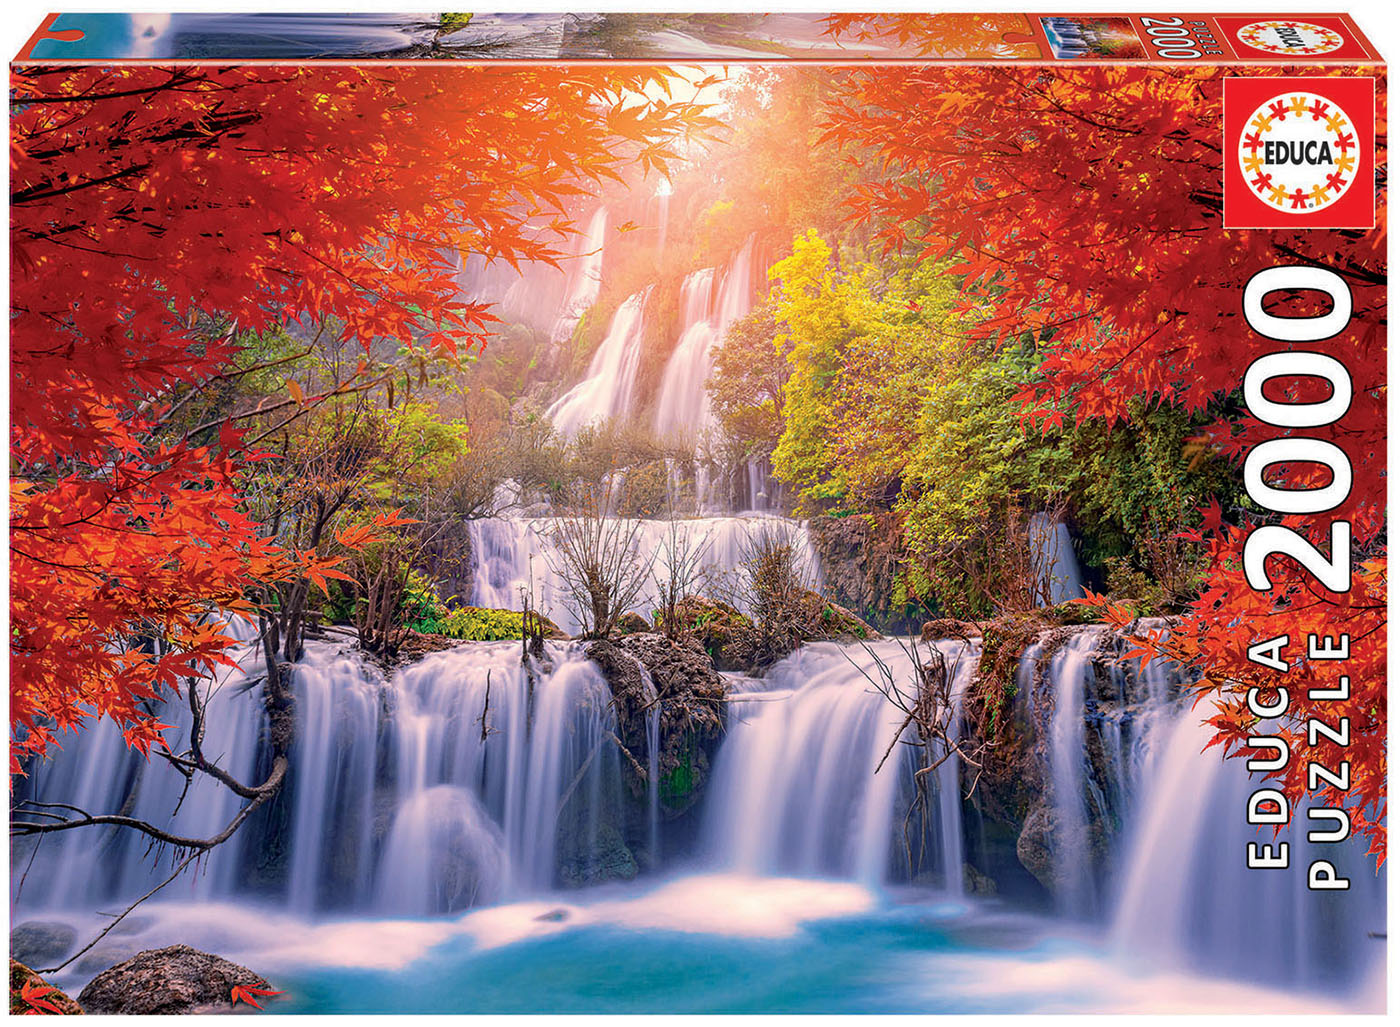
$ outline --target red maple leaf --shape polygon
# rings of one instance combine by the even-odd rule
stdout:
[[[256,997],[270,997],[282,995],[283,991],[261,988],[250,986],[235,985],[231,992],[231,1005],[235,1005],[240,1001],[262,1010],[262,1005],[257,1002]]]

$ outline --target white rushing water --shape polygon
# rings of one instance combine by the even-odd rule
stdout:
[[[1126,952],[1166,965],[1180,964],[1230,976],[1253,976],[1273,984],[1338,989],[1357,987],[1384,954],[1386,925],[1386,880],[1365,857],[1358,838],[1342,844],[1308,843],[1302,803],[1293,815],[1298,824],[1275,835],[1271,827],[1251,827],[1244,818],[1249,794],[1264,785],[1244,771],[1243,760],[1221,760],[1218,748],[1205,749],[1212,732],[1197,716],[1183,715],[1172,726],[1145,779],[1137,830],[1128,837],[1121,856],[1124,878],[1112,926],[1114,941]],[[1307,866],[1313,859],[1330,859],[1351,882],[1346,892],[1320,892],[1307,889]],[[1276,846],[1289,843],[1291,866],[1286,869],[1246,869],[1246,847],[1251,843]]]
[[[613,419],[624,419],[631,413],[634,400],[634,386],[645,333],[647,304],[651,287],[627,298],[616,311],[605,336],[594,355],[584,378],[547,409],[546,415],[561,435],[571,439],[583,427]]]
[[[904,717],[876,686],[889,680],[910,691],[915,675],[903,642],[883,639],[866,645],[808,644],[757,678],[731,674],[727,722],[695,830],[668,835],[655,791],[663,727],[654,713],[645,725],[648,789],[629,803],[610,691],[598,668],[570,644],[550,643],[547,664],[528,674],[517,643],[471,643],[383,674],[344,642],[311,641],[294,677],[298,725],[285,792],[200,868],[162,893],[167,904],[267,903],[309,925],[330,916],[425,917],[535,898],[558,904],[561,886],[622,879],[682,865],[777,889],[794,876],[878,890],[910,880],[961,898],[965,864],[978,858],[963,836],[966,811],[956,759],[945,762],[928,783],[926,807],[914,806],[914,748],[894,743]],[[1383,950],[1384,878],[1367,869],[1359,847],[1311,845],[1295,834],[1295,868],[1287,873],[1246,870],[1244,844],[1273,839],[1244,825],[1244,802],[1252,786],[1239,764],[1205,751],[1201,714],[1179,698],[1180,673],[1157,663],[1140,672],[1112,662],[1123,643],[1099,627],[1043,636],[1021,659],[1017,697],[1040,737],[1063,914],[1103,928],[1127,964],[1325,986],[1364,980]],[[155,757],[148,762],[126,750],[115,727],[101,723],[31,770],[16,796],[141,817],[190,835],[213,834],[238,808],[232,793],[197,782],[182,802],[183,778]],[[134,831],[86,829],[12,847],[12,898],[15,914],[81,917],[142,893],[169,871],[171,853],[154,851]],[[244,670],[230,671],[212,689],[204,748],[244,780],[257,780],[267,759],[256,653],[244,651]],[[1337,860],[1354,882],[1345,895],[1307,893],[1304,861],[1324,855]],[[956,714],[977,659],[976,646],[942,641]],[[161,712],[178,751],[189,714],[175,701]],[[544,904],[525,917],[528,930],[554,907]],[[651,886],[613,885],[629,896]]]
[[[912,729],[901,734],[905,716],[879,689],[888,684],[881,667],[889,668],[902,688],[910,692],[914,672],[907,643],[886,639],[864,647],[822,643],[806,646],[774,667],[762,680],[731,678],[735,693],[750,700],[732,703],[728,737],[712,782],[704,848],[719,867],[753,874],[835,877],[877,887],[887,879],[896,852],[921,850],[924,831],[936,834],[934,869],[945,890],[962,891],[962,844],[956,759],[943,763],[930,800],[935,816],[915,820],[914,837],[903,819],[914,801],[911,755]],[[958,704],[975,664],[976,652],[959,641],[937,645],[950,669],[951,695]]]
[[[1061,520],[1051,521],[1045,513],[1037,512],[1031,516],[1027,529],[1032,549],[1038,556],[1041,572],[1044,576],[1043,586],[1051,605],[1083,597],[1083,584],[1081,571],[1073,546],[1073,537],[1067,525]]]
[[[696,441],[714,428],[714,419],[708,389],[716,346],[721,345],[731,325],[751,310],[754,296],[753,269],[754,240],[750,238],[733,257],[716,281],[715,269],[705,269],[688,275],[682,286],[680,335],[663,374],[654,426],[655,431],[662,437],[680,437]]]
[[[463,300],[491,304],[495,315],[509,322],[525,325],[547,335],[556,346],[571,337],[582,315],[596,300],[600,290],[609,219],[607,206],[598,206],[588,218],[586,227],[570,239],[557,267],[538,261],[526,262],[515,268],[503,260],[489,260],[478,253],[459,256],[457,279]],[[536,228],[544,236],[545,228]]]
[[[1085,692],[1090,680],[1090,660],[1102,643],[1102,630],[1092,630],[1077,634],[1053,654],[1049,678],[1054,684],[1055,704],[1050,726],[1050,797],[1055,829],[1052,853],[1057,865],[1057,876],[1060,886],[1056,899],[1062,911],[1071,915],[1086,915],[1094,906],[1094,879],[1089,842],[1089,821],[1085,791],[1089,779],[1085,741]]]
[[[587,861],[600,825],[579,813],[613,807],[620,788],[615,751],[603,745],[614,729],[608,688],[594,664],[554,643],[532,689],[517,643],[481,643],[429,656],[387,678],[339,645],[311,642],[294,678],[298,723],[282,816],[274,813],[261,829],[252,821],[234,841],[213,851],[206,873],[191,878],[201,899],[245,893],[279,894],[286,908],[309,914],[328,909],[375,909],[396,915],[429,915],[547,889],[555,883],[557,860]],[[181,805],[182,777],[156,762],[145,764],[120,744],[120,733],[106,723],[71,745],[72,751],[36,769],[32,786],[39,797],[60,796],[93,810],[118,810],[133,795],[132,814],[195,837],[216,833],[238,808],[234,793],[200,779]],[[114,829],[104,832],[74,831],[46,842],[23,887],[49,904],[72,908],[142,892],[159,880],[160,870],[137,833]],[[210,706],[205,751],[247,781],[262,749],[257,690],[240,696],[228,685]],[[173,702],[162,715],[177,723],[169,738],[177,749],[189,726]],[[263,865],[276,853],[285,853],[285,865],[262,880]]]
[[[550,334],[551,342],[561,344],[570,338],[586,310],[597,300],[601,288],[603,263],[609,218],[607,208],[600,206],[593,214],[578,246],[574,261],[569,265],[562,306]]]

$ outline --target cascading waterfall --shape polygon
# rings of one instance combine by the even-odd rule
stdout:
[[[628,804],[610,690],[599,669],[575,647],[550,642],[544,666],[523,667],[518,643],[470,643],[384,674],[358,658],[347,642],[310,641],[293,679],[298,725],[286,791],[165,896],[181,903],[264,899],[309,920],[349,913],[391,918],[431,916],[638,873],[615,842],[651,848],[643,864],[654,870],[661,850],[728,874],[838,879],[877,888],[911,880],[962,896],[966,851],[958,761],[947,760],[928,781],[927,809],[915,808],[915,749],[895,743],[904,715],[878,689],[883,667],[908,686],[916,677],[906,642],[809,643],[756,678],[729,673],[728,731],[715,758],[696,838],[679,847],[662,821],[657,788],[662,726],[654,711],[646,719],[647,795]],[[1384,954],[1385,878],[1369,870],[1360,845],[1315,846],[1293,831],[1294,870],[1278,873],[1245,869],[1244,844],[1276,840],[1244,824],[1244,800],[1254,786],[1240,764],[1201,751],[1209,733],[1182,694],[1183,673],[1164,662],[1133,669],[1115,662],[1125,643],[1099,626],[1044,634],[1024,652],[1016,677],[1019,709],[1036,725],[1055,822],[1065,911],[1082,920],[1098,912],[1126,966],[1179,964],[1215,975],[1260,976],[1335,990],[1364,980]],[[17,796],[132,814],[190,836],[214,833],[232,816],[239,802],[228,790],[197,779],[182,801],[183,778],[157,758],[146,761],[128,751],[118,731],[105,721],[86,731],[18,784]],[[20,845],[12,853],[12,908],[87,911],[142,894],[170,871],[172,853],[154,851],[133,831],[87,829],[43,838],[40,859]],[[266,760],[258,652],[247,646],[242,664],[211,685],[205,749],[238,777],[255,781]],[[976,642],[937,641],[950,673],[954,725],[980,655]],[[1305,861],[1326,855],[1353,879],[1351,892],[1321,895],[1305,890]],[[176,751],[189,730],[188,709],[174,701],[161,713]],[[1090,826],[1103,831],[1104,867],[1088,857]]]
[[[502,260],[491,260],[479,253],[459,256],[457,278],[461,295],[465,300],[492,304],[497,316],[548,333],[550,340],[557,345],[570,337],[583,313],[597,298],[601,285],[601,275],[609,216],[606,206],[600,206],[590,215],[586,230],[576,236],[570,251],[557,267],[539,261],[529,262],[516,268]]]
[[[122,811],[184,837],[208,837],[222,830],[242,804],[231,790],[200,774],[190,784],[154,753],[148,761],[130,751],[119,727],[104,718],[78,732],[64,731],[58,735],[59,751],[55,759],[32,763],[26,778],[16,783],[15,797],[65,802],[94,813]],[[11,894],[57,898],[78,909],[102,902],[112,895],[138,895],[173,871],[178,855],[164,847],[151,848],[149,839],[133,831],[115,829],[105,832],[81,829],[39,838],[40,853],[30,862],[19,864]],[[232,653],[243,661],[243,668],[227,668],[203,689],[207,714],[202,749],[239,780],[253,781],[258,771],[257,756],[263,725],[256,650],[246,644]],[[189,879],[184,886],[200,899],[223,893],[235,885],[238,862],[231,843],[214,850],[205,860],[202,873]],[[170,737],[188,738],[192,719],[187,704],[178,702],[166,705],[160,717],[173,726]],[[235,619],[231,635],[248,639],[246,623]]]
[[[681,285],[681,328],[678,340],[664,369],[654,425],[657,434],[663,436],[677,435],[690,438],[704,430],[708,410],[706,386],[709,379],[710,352],[715,340],[716,326],[712,319],[716,271],[713,267],[688,274]]]
[[[1086,767],[1084,700],[1090,673],[1090,660],[1102,642],[1102,631],[1088,631],[1077,634],[1053,655],[1050,677],[1055,689],[1055,704],[1050,727],[1050,792],[1055,828],[1053,853],[1061,886],[1056,897],[1063,911],[1081,916],[1092,908],[1094,887],[1090,856],[1088,811],[1085,803]]]
[[[732,688],[748,700],[732,704],[729,735],[716,768],[705,834],[705,849],[719,865],[754,874],[818,875],[852,879],[874,886],[885,881],[900,841],[897,826],[912,800],[912,777],[905,749],[894,744],[904,722],[904,714],[877,689],[881,662],[905,682],[914,679],[909,651],[898,641],[880,641],[863,648],[826,643],[807,646],[772,668],[762,680],[731,677]],[[949,773],[939,775],[935,791],[938,872],[946,889],[962,891],[962,845],[955,761],[948,761]],[[962,696],[976,655],[964,642],[944,642],[937,645],[950,667],[953,697]]]
[[[584,379],[559,398],[545,413],[563,437],[572,437],[584,426],[608,420],[625,418],[631,411],[634,400],[633,392],[646,326],[645,317],[650,287],[627,298],[615,313],[605,337],[594,355]]]
[[[681,287],[681,331],[674,350],[664,370],[654,427],[658,435],[665,437],[674,434],[690,437],[704,428],[710,351],[714,342],[716,326],[711,319],[715,278],[715,268],[706,268],[687,275]]]
[[[1245,771],[1242,760],[1222,760],[1214,749],[1202,754],[1213,733],[1200,710],[1181,714],[1144,779],[1137,829],[1128,836],[1119,858],[1125,874],[1112,928],[1114,939],[1127,954],[1203,970],[1339,991],[1353,990],[1385,959],[1386,905],[1386,874],[1374,872],[1357,837],[1340,844],[1308,844],[1301,808],[1293,813],[1299,825],[1275,836],[1271,827],[1253,828],[1244,820],[1248,794],[1262,785]],[[1306,887],[1306,864],[1317,858],[1331,859],[1352,882],[1346,892],[1312,892]],[[1263,845],[1287,842],[1292,849],[1289,869],[1270,870],[1246,868],[1246,847],[1251,841]]]
[[[1055,604],[1083,597],[1082,577],[1078,561],[1073,548],[1073,538],[1067,525],[1061,520],[1052,520],[1043,511],[1031,515],[1027,529],[1032,551],[1038,555],[1050,604]]]
[[[520,609],[522,592],[531,591],[534,605],[572,635],[580,629],[564,602],[569,590],[550,536],[559,522],[553,518],[484,518],[466,522],[475,563],[471,603],[483,607]],[[820,566],[805,523],[763,515],[744,516],[695,518],[675,520],[675,529],[700,554],[699,563],[711,580],[732,576],[741,565],[757,532],[778,531],[794,545],[799,563],[816,583]],[[662,551],[668,541],[673,522],[663,520],[632,521],[637,530],[637,551],[643,559]],[[644,592],[633,611],[649,618],[654,601],[650,592]]]
[[[521,665],[519,643],[482,643],[434,654],[386,679],[336,644],[310,642],[293,678],[299,725],[286,788],[261,831],[277,833],[268,846],[255,821],[210,855],[206,872],[190,879],[199,899],[261,893],[307,915],[331,909],[370,910],[397,915],[430,915],[551,888],[563,863],[574,876],[586,879],[603,813],[622,809],[610,691],[594,664],[551,643],[548,666],[531,673]],[[238,807],[237,795],[199,776],[182,803],[183,778],[154,758],[148,763],[127,749],[114,725],[103,722],[33,772],[32,795],[101,811],[120,810],[130,800],[130,814],[194,837],[214,834]],[[78,908],[143,893],[168,872],[169,857],[151,860],[143,836],[114,828],[104,836],[77,830],[41,843],[59,850],[34,863],[23,892],[40,907]],[[262,748],[258,688],[238,690],[244,674],[231,671],[211,700],[204,749],[242,780],[251,779]],[[177,723],[169,736],[174,750],[188,733],[188,711],[175,701],[161,715]],[[252,674],[258,665],[250,651],[247,666]],[[283,852],[282,866],[268,865]]]
[[[683,437],[698,441],[714,427],[714,420],[707,387],[712,375],[713,352],[717,344],[721,344],[730,326],[750,311],[753,301],[753,263],[754,241],[752,236],[734,256],[716,283],[714,268],[697,271],[687,277],[682,288],[682,321],[679,339],[663,373],[654,427],[658,435]]]

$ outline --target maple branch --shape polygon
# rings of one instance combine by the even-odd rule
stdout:
[[[70,807],[82,816],[74,819],[65,819],[52,823],[42,823],[24,820],[11,822],[10,829],[12,836],[21,837],[44,834],[90,826],[109,826],[130,828],[147,835],[157,841],[181,849],[192,849],[203,852],[213,848],[227,840],[250,814],[271,798],[284,781],[289,766],[286,755],[280,755],[274,759],[268,779],[255,789],[250,790],[255,796],[221,832],[206,838],[192,838],[172,834],[138,818],[109,814],[93,815],[74,807]],[[55,804],[43,804],[30,800],[21,800],[16,804],[18,808]]]

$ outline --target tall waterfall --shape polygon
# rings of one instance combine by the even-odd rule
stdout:
[[[561,435],[572,438],[583,426],[608,420],[625,418],[632,411],[634,386],[645,332],[645,314],[651,287],[631,296],[621,304],[615,313],[605,337],[592,358],[585,378],[562,396],[545,412]]]
[[[754,240],[751,236],[735,255],[717,280],[714,269],[693,272],[683,282],[681,308],[682,320],[679,338],[663,373],[654,425],[658,435],[699,439],[713,427],[714,420],[707,386],[711,377],[714,348],[723,341],[730,326],[751,310],[754,296],[753,273]]]
[[[915,677],[908,650],[897,640],[806,645],[758,678],[730,674],[729,722],[703,800],[699,832],[665,838],[654,787],[628,794],[610,690],[598,667],[573,646],[550,642],[544,666],[522,667],[519,643],[470,643],[385,673],[360,658],[346,641],[311,641],[293,679],[298,724],[285,791],[163,896],[180,903],[262,899],[309,920],[350,912],[377,917],[430,916],[658,869],[632,853],[670,851],[684,864],[742,874],[834,878],[875,886],[914,881],[961,895],[966,866],[980,858],[962,836],[968,812],[956,759],[942,764],[917,807],[913,763],[900,711],[877,688],[885,670],[909,688]],[[1057,827],[1059,872],[1067,912],[1104,926],[1121,959],[1336,988],[1361,980],[1383,954],[1385,878],[1369,870],[1359,845],[1313,846],[1295,831],[1293,870],[1246,870],[1244,843],[1274,840],[1245,826],[1244,802],[1253,785],[1240,764],[1203,751],[1202,711],[1181,700],[1181,672],[1157,663],[1140,672],[1117,663],[1123,639],[1092,626],[1047,632],[1024,654],[1017,676],[1017,716],[1029,718]],[[219,831],[239,806],[235,795],[198,778],[185,796],[185,780],[161,759],[132,755],[115,727],[104,721],[74,738],[17,784],[16,797],[130,814],[194,837]],[[85,828],[12,847],[12,909],[91,911],[143,893],[169,873],[175,853],[150,848],[136,831]],[[204,749],[243,780],[257,780],[267,761],[258,652],[245,646],[241,665],[211,684]],[[975,643],[936,642],[950,672],[954,725],[979,657]],[[1333,857],[1352,880],[1351,892],[1318,894],[1305,890],[1306,860]],[[188,710],[176,700],[160,712],[176,752],[189,732]],[[660,725],[648,719],[644,751],[628,755],[656,776]]]
[[[1078,914],[1089,910],[1093,900],[1094,881],[1089,850],[1089,824],[1086,800],[1085,691],[1089,681],[1089,661],[1102,642],[1102,631],[1081,632],[1057,650],[1053,658],[1050,678],[1054,685],[1055,705],[1050,727],[1050,799],[1054,813],[1055,841],[1053,852],[1058,868],[1061,885],[1057,899],[1063,910]]]
[[[1081,570],[1074,551],[1072,536],[1068,527],[1062,520],[1051,520],[1047,514],[1039,511],[1031,516],[1027,529],[1032,550],[1038,557],[1050,603],[1059,603],[1083,597]]]
[[[609,689],[593,664],[553,643],[532,687],[516,642],[476,644],[430,656],[386,679],[343,647],[311,641],[293,679],[298,725],[286,790],[263,817],[249,822],[232,841],[212,851],[203,873],[190,876],[183,885],[185,897],[275,896],[284,907],[308,914],[335,909],[374,911],[398,916],[434,914],[548,889],[562,876],[584,881],[597,872],[601,811],[622,815],[617,752],[606,744],[614,730]],[[104,721],[35,771],[25,794],[102,811],[122,810],[192,837],[220,831],[240,804],[232,792],[200,777],[181,803],[184,779],[156,757],[146,762],[126,748],[116,727]],[[22,897],[41,907],[82,908],[143,893],[169,872],[170,856],[149,857],[145,838],[132,830],[73,831],[41,842],[46,852],[30,866]],[[258,688],[245,689],[243,672],[231,672],[211,701],[204,750],[243,780],[251,780],[264,750]],[[175,723],[167,736],[177,752],[189,730],[188,710],[179,701],[167,704],[162,717]],[[249,678],[259,676],[257,655],[244,652]]]
[[[1377,874],[1356,837],[1340,844],[1308,844],[1303,809],[1293,811],[1298,824],[1275,836],[1271,827],[1253,828],[1245,822],[1246,799],[1260,784],[1245,771],[1242,760],[1222,760],[1215,748],[1202,753],[1212,734],[1198,712],[1178,718],[1144,783],[1138,825],[1120,854],[1125,876],[1113,926],[1114,938],[1125,951],[1217,973],[1255,975],[1290,984],[1346,990],[1358,984],[1385,956],[1386,908],[1386,874]],[[1331,859],[1352,882],[1346,892],[1310,892],[1306,884],[1307,863],[1318,858]],[[1251,842],[1263,845],[1287,842],[1292,849],[1289,869],[1246,869],[1246,846]]]
[[[601,273],[607,237],[608,209],[600,205],[590,216],[585,231],[576,235],[558,268],[539,261],[529,262],[516,268],[501,260],[490,260],[478,253],[459,257],[457,280],[464,300],[494,304],[494,313],[508,321],[530,326],[558,344],[571,335],[583,313],[596,299],[601,285]]]

